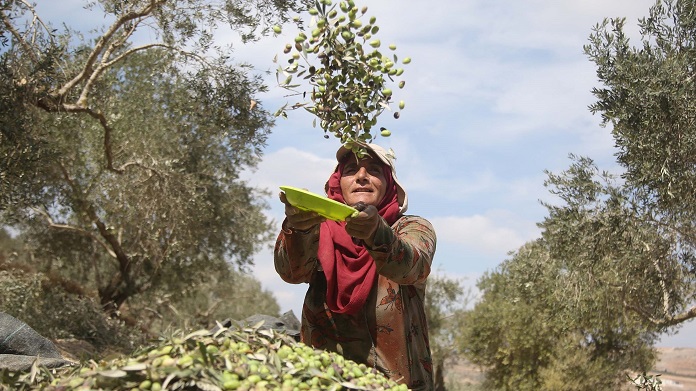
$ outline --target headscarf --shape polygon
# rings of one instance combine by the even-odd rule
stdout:
[[[339,222],[328,220],[321,224],[319,240],[318,257],[324,272],[327,284],[326,303],[330,310],[337,313],[355,314],[363,307],[376,280],[377,274],[375,262],[361,241],[355,241],[345,230],[345,222]],[[386,182],[386,191],[384,196],[377,207],[379,215],[391,226],[399,217],[401,213],[398,200],[397,187],[392,175],[391,167],[383,164],[384,175]],[[327,182],[327,196],[331,199],[345,203],[340,185],[340,181],[347,157],[338,164],[336,169]]]

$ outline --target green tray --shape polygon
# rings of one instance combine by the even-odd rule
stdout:
[[[343,221],[357,211],[356,209],[344,204],[320,195],[310,192],[306,190],[289,186],[280,186],[280,189],[285,192],[288,202],[293,206],[301,210],[308,211],[312,211],[328,219],[336,221]]]

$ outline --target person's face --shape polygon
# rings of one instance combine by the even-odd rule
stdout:
[[[353,155],[346,160],[340,180],[342,195],[347,205],[354,205],[360,201],[368,205],[373,205],[377,207],[386,193],[386,179],[384,175],[383,163],[378,159],[369,157],[357,161]]]

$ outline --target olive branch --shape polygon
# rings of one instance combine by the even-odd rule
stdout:
[[[317,117],[312,121],[315,128],[318,122],[324,133],[324,137],[328,139],[330,133],[356,152],[362,149],[360,146],[373,141],[376,135],[372,130],[377,124],[377,117],[390,108],[393,92],[389,85],[404,73],[404,69],[397,66],[398,58],[396,54],[386,55],[379,50],[381,43],[375,36],[379,30],[374,15],[365,22],[367,7],[358,8],[353,0],[345,0],[335,4],[330,0],[317,0],[308,13],[312,16],[309,26],[309,34],[302,31],[295,37],[294,44],[286,44],[283,53],[289,56],[286,66],[279,66],[275,75],[279,86],[290,91],[292,96],[306,99],[308,94],[310,99],[290,105],[285,103],[274,115],[287,118],[287,111],[304,108]],[[381,126],[380,135],[387,138],[392,132]],[[405,86],[405,80],[401,80],[397,83],[399,90]],[[401,100],[398,104],[399,111],[404,109],[405,103]],[[401,59],[402,64],[410,63],[410,57]],[[392,53],[397,49],[394,44],[388,46]],[[400,111],[392,113],[397,120],[400,116]],[[273,31],[280,34],[281,28],[276,26]],[[277,55],[273,62],[278,63]]]

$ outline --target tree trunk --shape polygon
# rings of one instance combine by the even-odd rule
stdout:
[[[444,376],[443,362],[440,360],[437,361],[435,368],[434,391],[446,391]]]

